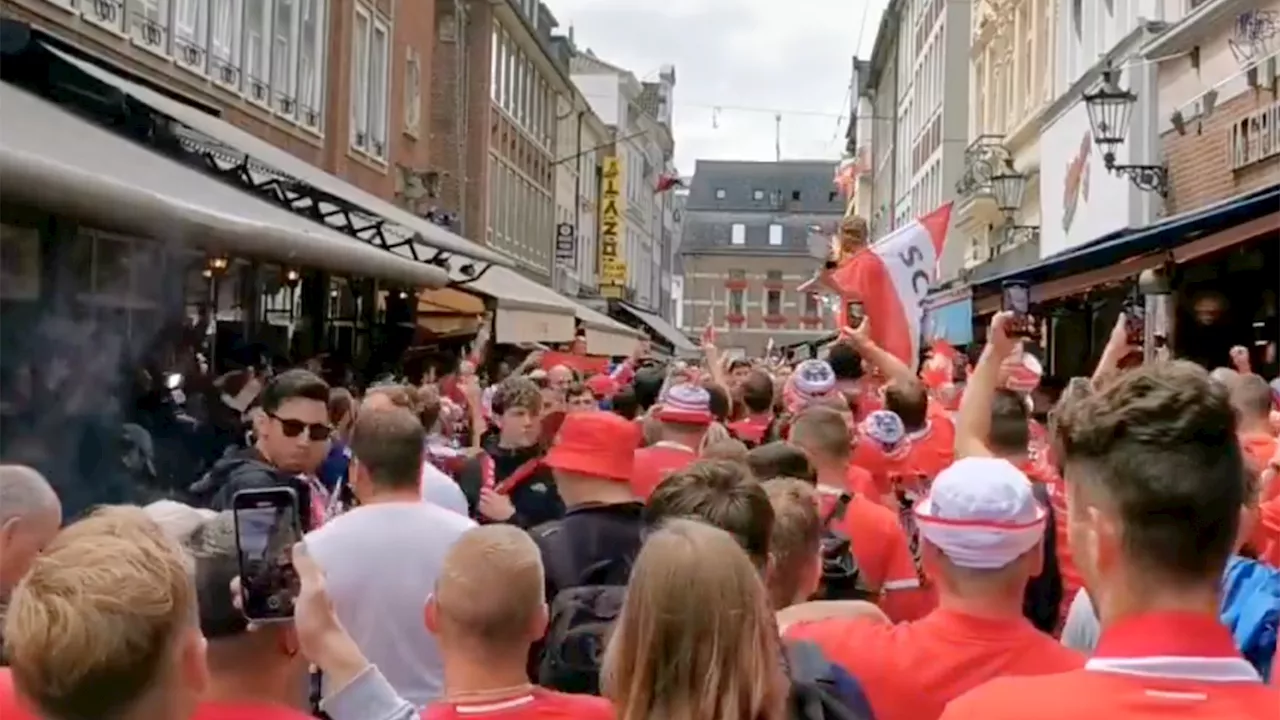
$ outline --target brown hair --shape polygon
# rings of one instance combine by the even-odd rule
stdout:
[[[418,388],[416,392],[418,413],[420,421],[427,432],[431,432],[439,420],[442,405],[439,392],[434,385],[427,385]]]
[[[416,411],[416,391],[411,387],[399,384],[385,384],[372,386],[365,392],[364,401],[368,401],[372,397],[380,395],[384,397],[395,406],[412,412]]]
[[[816,482],[816,474],[808,457],[801,449],[785,441],[773,441],[752,449],[747,454],[747,463],[754,477],[761,482],[780,477],[795,477],[811,482]]]
[[[601,676],[603,694],[611,699],[620,720],[784,720],[789,686],[782,665],[777,629],[762,581],[734,538],[722,530],[696,521],[672,519],[645,541],[631,575],[623,607],[603,659]]]
[[[195,593],[187,562],[180,547],[138,507],[105,507],[62,530],[38,558],[12,595],[4,627],[5,647],[16,687],[36,705],[42,715],[62,720],[117,717],[127,712],[175,666],[174,651],[184,630],[196,631]]]
[[[844,460],[851,455],[851,434],[844,416],[838,411],[829,407],[809,407],[802,411],[792,420],[789,436],[791,442],[810,451],[815,451],[828,458],[835,460]]]
[[[420,484],[426,435],[421,423],[416,416],[407,409],[396,407],[365,412],[360,414],[352,431],[350,446],[355,461],[369,470],[372,481],[380,487],[402,489],[416,487]]]
[[[542,398],[539,385],[526,377],[510,377],[499,384],[495,390],[491,402],[492,413],[495,417],[500,416],[512,409],[522,408],[532,413],[539,413],[542,407]]]
[[[819,513],[817,492],[812,484],[796,478],[777,478],[763,483],[775,515],[771,546],[771,553],[774,561],[769,579],[769,589],[774,608],[780,610],[795,603],[801,592],[804,572],[818,562],[824,528]]]
[[[775,388],[773,379],[767,372],[754,368],[748,375],[741,385],[742,401],[748,411],[754,413],[764,413],[770,411],[774,403]]]
[[[354,397],[348,389],[340,387],[330,389],[327,404],[330,423],[336,427],[353,412],[355,404]]]
[[[544,572],[538,547],[527,532],[511,525],[493,524],[471,529],[462,535],[448,550],[435,589],[434,595],[443,629],[490,649],[503,649],[531,641],[530,632],[536,614],[542,610],[544,601]],[[501,586],[502,592],[492,591]]]
[[[914,378],[909,381],[901,380],[895,380],[889,383],[885,390],[884,404],[886,409],[899,415],[907,432],[913,432],[924,428],[927,422],[928,396],[923,384]]]
[[[703,450],[700,457],[705,460],[726,460],[745,464],[749,453],[748,448],[741,441],[730,437],[707,444]]]
[[[1224,387],[1210,380],[1205,371],[1194,363],[1175,361],[1141,366],[1112,378],[1092,393],[1064,404],[1056,418],[1055,441],[1069,488],[1087,502],[1114,514],[1122,525],[1123,551],[1138,571],[1177,584],[1218,583],[1236,540],[1241,506],[1245,504],[1245,468],[1236,434],[1236,420]]]
[[[703,460],[671,475],[657,487],[648,500],[645,513],[650,525],[658,525],[672,518],[692,518],[701,520],[726,531],[735,536],[759,569],[764,570],[768,561],[773,520],[773,510],[762,487],[749,476],[745,467],[740,464],[723,460]]]

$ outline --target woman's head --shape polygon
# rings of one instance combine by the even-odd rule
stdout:
[[[648,538],[634,566],[623,607],[605,655],[602,673],[602,690],[614,703],[619,720],[780,720],[784,715],[788,686],[781,664],[782,656],[770,601],[755,567],[734,538],[724,531],[694,520],[671,519]]]

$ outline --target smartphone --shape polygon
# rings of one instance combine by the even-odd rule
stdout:
[[[1122,310],[1125,318],[1125,327],[1127,342],[1130,346],[1139,346],[1145,343],[1145,303],[1140,295],[1133,295],[1125,303]]]
[[[1030,289],[1027,283],[1020,281],[1006,281],[1002,287],[1002,310],[1014,314],[1011,330],[1014,335],[1026,335],[1030,333],[1031,322],[1029,317],[1030,307]]]
[[[865,310],[864,305],[861,301],[851,300],[846,303],[845,309],[846,323],[848,327],[855,328],[859,327],[865,318]]]
[[[298,494],[289,486],[239,491],[233,496],[232,505],[237,548],[243,614],[250,620],[264,622],[287,620],[293,617],[295,600],[298,590],[298,582],[291,558],[292,547],[302,539],[301,509]]]

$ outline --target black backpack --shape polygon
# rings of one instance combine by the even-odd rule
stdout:
[[[543,549],[543,558],[552,561],[547,568],[548,575],[555,581],[554,587],[561,588],[550,602],[550,619],[537,668],[537,683],[543,687],[565,693],[599,695],[601,661],[613,624],[621,613],[631,568],[630,561],[614,560],[602,561],[581,570],[572,567],[572,552],[561,540],[559,522],[534,530],[534,538]]]
[[[786,656],[791,686],[789,715],[794,720],[874,720],[874,715],[869,702],[856,680],[841,668],[830,662],[816,644],[801,641],[786,644]]]
[[[821,545],[823,566],[822,581],[816,600],[876,600],[876,591],[867,586],[861,575],[860,569],[851,548],[851,539],[841,531],[832,528],[832,522],[842,520],[853,497],[848,493],[841,493],[831,511],[822,519],[824,532]]]

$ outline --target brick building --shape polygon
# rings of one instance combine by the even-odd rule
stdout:
[[[796,286],[811,277],[819,261],[809,253],[809,235],[816,230],[830,232],[843,214],[843,202],[832,186],[835,163],[823,161],[747,162],[729,161],[698,161],[685,206],[680,250],[683,268],[682,330],[694,337],[708,324],[717,328],[717,342],[727,353],[762,356],[771,338],[778,346],[813,340],[831,331],[834,317],[816,293],[797,293]]]
[[[120,0],[2,0],[2,15],[43,31],[153,87],[212,112],[227,121],[368,192],[420,213],[429,209],[428,150],[424,88],[433,54],[435,0],[405,3],[380,0],[158,0],[137,4]]]

